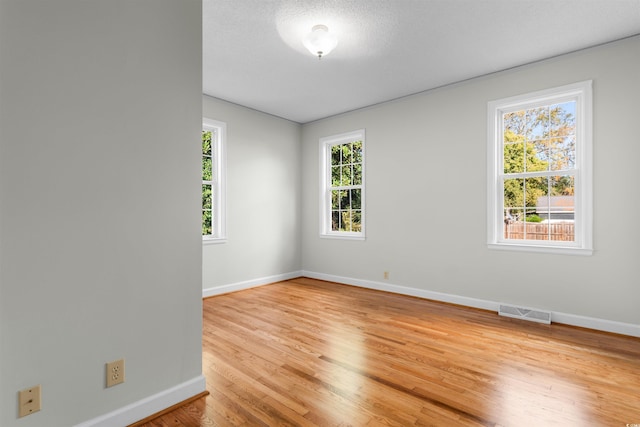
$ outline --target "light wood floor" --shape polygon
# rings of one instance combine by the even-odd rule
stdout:
[[[211,298],[204,300],[203,349],[203,369],[210,395],[145,424],[144,427],[247,426],[621,426],[640,422],[640,339],[558,325],[549,326],[505,318],[489,312],[303,278]]]

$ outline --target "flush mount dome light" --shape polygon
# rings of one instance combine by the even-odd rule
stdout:
[[[336,46],[338,41],[335,35],[329,33],[326,25],[315,25],[312,30],[303,40],[304,45],[313,55],[317,55],[320,60],[322,56],[325,56],[331,52]]]

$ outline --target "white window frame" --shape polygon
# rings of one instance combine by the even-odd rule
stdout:
[[[366,150],[365,133],[364,129],[358,130],[331,136],[321,138],[319,142],[320,152],[319,156],[320,162],[320,237],[327,238],[361,240],[365,240],[365,201],[366,197],[365,184],[366,179],[365,168],[366,163],[365,154]],[[331,146],[349,143],[358,140],[362,141],[362,184],[352,188],[361,188],[361,231],[357,232],[337,231],[333,231],[331,225]]]
[[[488,102],[488,127],[487,184],[488,204],[487,219],[488,247],[492,249],[541,252],[557,254],[588,255],[593,254],[592,233],[592,186],[592,81],[590,80],[559,87]],[[567,101],[576,101],[576,155],[575,166],[572,170],[575,181],[575,237],[574,242],[505,239],[503,235],[504,225],[503,152],[503,115],[507,113]]]
[[[203,244],[212,244],[223,243],[227,241],[226,226],[226,146],[227,132],[226,123],[208,118],[203,118],[202,131],[216,131],[218,137],[212,140],[212,146],[213,168],[212,181],[202,181],[203,184],[211,184],[213,196],[212,205],[212,214],[213,220],[212,224],[213,234],[202,236]]]

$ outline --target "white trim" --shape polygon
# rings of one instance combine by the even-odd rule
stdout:
[[[75,427],[120,427],[134,423],[190,398],[206,391],[206,386],[205,377],[201,375],[193,379],[123,407],[111,412],[76,425]]]
[[[366,145],[365,128],[353,131],[320,138],[319,143],[319,153],[320,175],[319,183],[320,211],[319,220],[320,218],[320,237],[325,238],[359,240],[366,240],[366,164]],[[330,147],[334,145],[343,144],[360,140],[362,141],[362,172],[361,197],[361,232],[337,232],[331,230],[331,217],[330,213],[331,209],[331,197],[327,187],[331,177],[329,165],[330,160]]]
[[[212,201],[214,222],[213,229],[217,231],[214,235],[202,236],[203,244],[212,244],[225,243],[227,238],[226,229],[227,206],[226,199],[226,152],[227,126],[225,122],[218,121],[213,119],[203,118],[202,123],[203,130],[215,130],[219,133],[216,143],[212,145],[212,151],[215,155],[216,164],[214,166],[215,179],[214,198]]]
[[[593,254],[593,249],[587,249],[572,247],[556,246],[558,247],[550,246],[538,246],[528,245],[525,243],[488,243],[488,248],[493,250],[512,251],[534,252],[550,254],[576,255],[585,256],[589,256]]]
[[[592,81],[588,80],[559,87],[501,99],[488,102],[487,117],[487,244],[490,249],[516,250],[575,255],[593,255],[593,203],[592,199],[593,187],[593,167],[592,150],[593,142]],[[576,106],[576,168],[572,170],[576,186],[575,215],[575,242],[557,242],[526,240],[520,241],[505,239],[502,235],[503,208],[501,176],[503,153],[497,141],[502,138],[502,114],[532,107],[546,103],[563,102],[574,99]]]
[[[269,276],[221,286],[203,289],[203,298],[229,293],[261,286],[300,277],[303,275],[302,271],[296,271],[292,272]]]
[[[303,276],[316,279],[345,284],[371,289],[427,299],[489,310],[497,312],[500,303],[484,300],[437,292],[380,282],[345,277],[309,271],[302,271]]]
[[[498,302],[443,293],[373,281],[357,279],[333,275],[303,270],[301,276],[317,279],[394,293],[465,306],[498,312],[500,303]],[[573,314],[557,312],[551,312],[551,322],[558,323],[631,336],[640,337],[640,325],[589,317]]]
[[[335,232],[331,232],[329,233],[320,235],[320,238],[327,239],[331,239],[352,240],[366,240],[366,237],[357,233],[339,232],[341,233]]]
[[[572,314],[552,312],[551,317],[552,322],[554,322],[591,329],[637,337],[640,337],[640,325],[633,324],[583,316]]]
[[[227,242],[227,238],[215,238],[208,236],[202,236],[202,241],[203,245],[209,245],[225,243]]]

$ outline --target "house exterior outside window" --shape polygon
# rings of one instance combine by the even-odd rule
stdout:
[[[489,102],[488,107],[488,247],[494,249],[520,250],[587,255],[592,253],[592,110],[591,80],[570,85]]]

